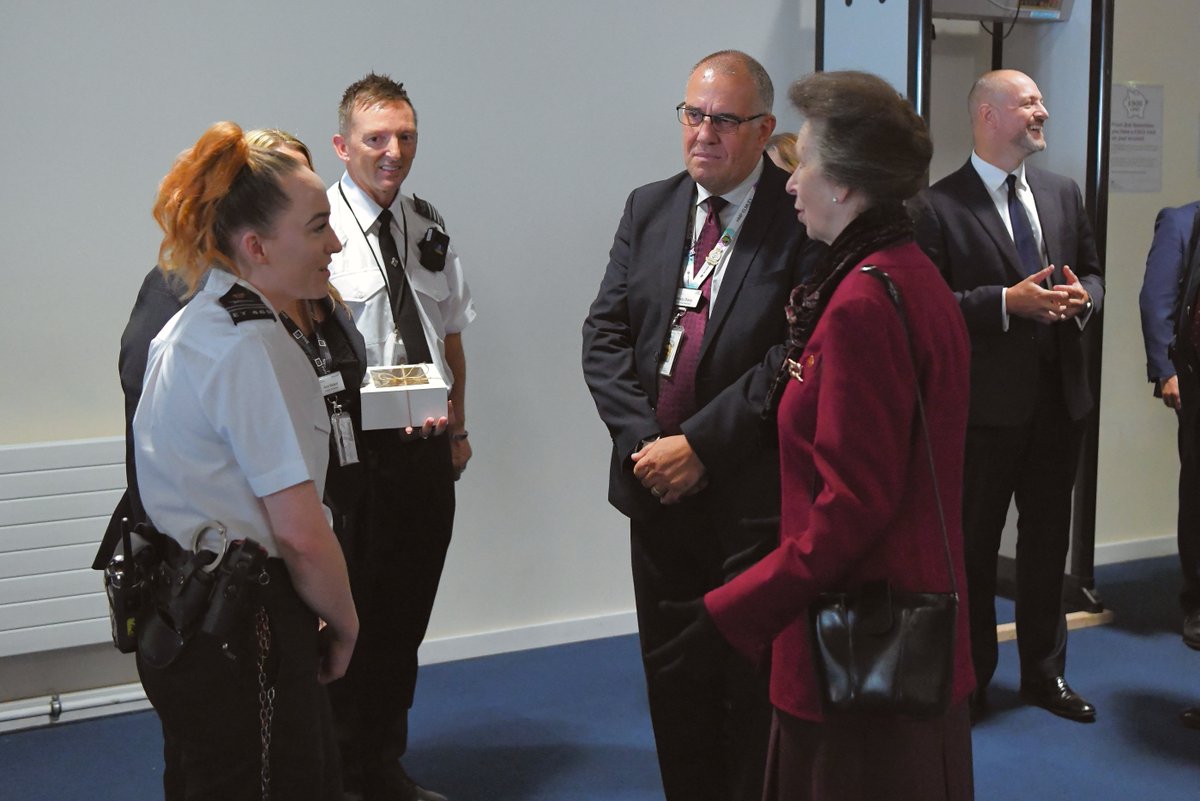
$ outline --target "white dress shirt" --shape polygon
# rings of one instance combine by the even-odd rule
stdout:
[[[718,219],[722,230],[732,220],[738,209],[761,176],[764,164],[760,158],[755,168],[745,180],[728,192],[720,196],[727,201],[727,205],[719,214]],[[704,204],[712,194],[702,186],[697,185],[697,195],[694,204],[694,215],[692,227],[692,236],[693,246],[707,218],[707,208]],[[737,245],[737,238],[727,250],[713,272],[707,308],[710,315],[714,307],[726,266]],[[708,254],[696,254],[697,270]]]
[[[327,191],[331,209],[330,223],[342,244],[342,252],[332,255],[331,280],[352,313],[355,323],[365,340],[368,364],[372,366],[397,364],[402,360],[396,349],[396,329],[378,242],[378,218],[383,209],[346,174]],[[400,249],[406,276],[415,296],[421,324],[435,365],[448,386],[455,380],[445,359],[445,336],[463,331],[475,317],[475,309],[453,241],[448,247],[444,270],[436,273],[420,265],[419,243],[428,228],[437,223],[418,214],[412,198],[400,194],[391,207],[393,213],[392,234]]]

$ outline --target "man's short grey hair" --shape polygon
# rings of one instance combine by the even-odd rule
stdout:
[[[771,78],[761,63],[745,52],[736,50],[721,50],[704,57],[692,68],[693,73],[702,66],[711,64],[723,74],[737,74],[743,70],[747,72],[755,85],[763,114],[772,112],[774,97],[774,90]]]

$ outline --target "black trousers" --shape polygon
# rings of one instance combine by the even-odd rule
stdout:
[[[1180,369],[1178,379],[1182,407],[1177,414],[1179,426],[1177,443],[1180,462],[1177,531],[1178,550],[1183,581],[1180,601],[1185,615],[1200,610],[1200,381],[1188,369]]]
[[[1037,681],[1061,675],[1065,669],[1066,631],[1062,592],[1066,556],[1069,548],[1072,492],[1082,437],[1082,423],[1071,420],[1065,406],[1058,370],[1052,365],[1043,364],[1037,404],[1033,417],[1022,425],[993,427],[969,426],[966,439],[963,504],[965,557],[968,586],[972,658],[979,688],[985,688],[995,672],[998,656],[995,603],[998,551],[1011,499],[1015,498],[1018,514],[1016,620],[1022,680]]]
[[[347,511],[340,536],[350,572],[350,581],[361,629],[347,674],[329,687],[338,739],[348,780],[353,783],[361,774],[372,785],[372,775],[394,771],[396,761],[406,752],[408,740],[408,711],[413,704],[418,670],[417,651],[425,635],[451,538],[456,503],[448,436],[401,441],[396,430],[366,432],[364,438],[369,455],[364,467],[366,489],[355,509]]]
[[[164,669],[150,668],[139,655],[137,666],[143,686],[162,723],[169,761],[164,787],[167,801],[257,801],[262,798],[262,738],[256,640],[253,621],[247,621],[242,636],[242,656],[235,662],[222,655],[215,641],[197,634],[174,664]],[[340,801],[342,795],[338,756],[326,690],[318,682],[317,617],[296,594],[280,560],[270,560],[271,582],[263,588],[260,600],[269,617],[270,640],[267,677],[275,689],[269,753],[271,797],[312,801]]]
[[[647,672],[648,700],[666,801],[760,801],[771,716],[765,676],[756,676],[750,663],[730,648],[721,669],[711,677],[678,676],[662,682]],[[699,499],[664,508],[648,521],[631,521],[631,560],[642,657],[680,632],[677,622],[663,618],[657,606],[664,600],[691,601],[723,583],[723,561],[753,544],[741,538],[739,526]]]

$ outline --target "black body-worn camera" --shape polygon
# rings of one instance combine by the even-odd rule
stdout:
[[[450,240],[447,234],[435,227],[430,227],[419,244],[420,260],[421,265],[432,272],[444,271],[449,242]]]

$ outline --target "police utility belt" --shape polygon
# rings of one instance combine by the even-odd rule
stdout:
[[[192,549],[186,549],[145,522],[132,527],[127,517],[121,520],[123,552],[111,555],[103,573],[110,609],[113,643],[123,654],[136,651],[150,667],[165,668],[177,660],[197,634],[216,642],[224,655],[235,661],[249,627],[242,625],[255,609],[261,589],[269,582],[267,550],[250,538],[231,540],[224,525],[213,520],[200,525],[191,537]],[[133,554],[131,536],[135,532],[149,544]],[[219,541],[216,552],[207,547],[212,532]]]

